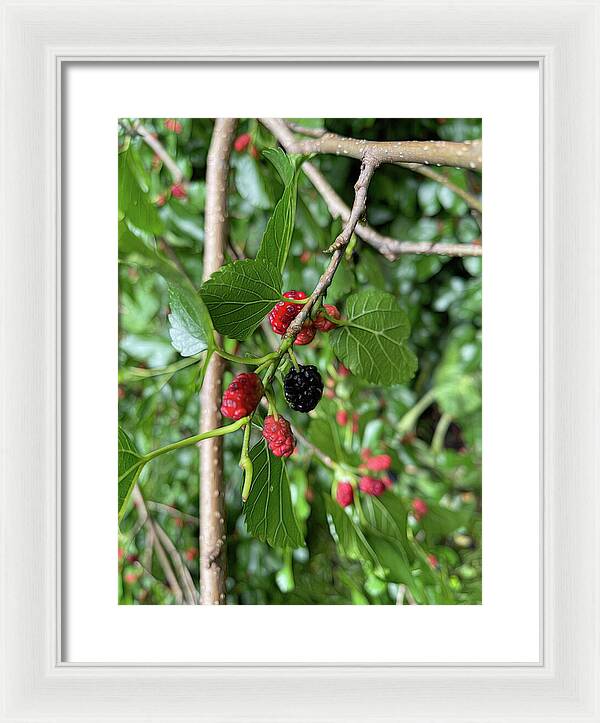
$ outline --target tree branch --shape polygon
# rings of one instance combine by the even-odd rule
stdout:
[[[482,149],[480,140],[459,142],[441,141],[370,141],[362,139],[347,138],[333,133],[326,132],[316,138],[298,140],[294,138],[290,152],[308,155],[314,153],[340,155],[362,160],[367,154],[379,163],[415,163],[427,165],[439,165],[459,167],[481,171],[482,167]],[[283,123],[282,119],[260,118],[261,122],[268,127],[274,122]]]
[[[456,244],[416,242],[398,240],[381,234],[366,224],[357,223],[355,231],[358,236],[391,261],[396,260],[401,254],[417,254],[459,256],[482,256],[481,244]],[[350,215],[350,209],[340,197],[318,169],[309,161],[305,161],[302,166],[302,170],[325,201],[331,214],[335,218],[340,217],[345,223]],[[285,123],[277,119],[263,120],[265,125],[287,152],[291,152],[294,141],[293,135]]]
[[[200,443],[200,517],[199,547],[200,553],[200,604],[224,604],[226,591],[225,546],[226,535],[223,472],[222,441],[220,437],[206,440]],[[206,185],[204,257],[203,276],[205,280],[224,263],[224,250],[227,234],[227,185],[230,155],[237,119],[216,119],[207,159]],[[209,363],[200,395],[200,433],[216,428],[220,423],[219,403],[221,398],[224,360],[215,354]]]
[[[469,207],[477,211],[482,212],[482,205],[480,200],[466,190],[460,187],[454,183],[443,174],[426,165],[415,163],[397,162],[395,164],[413,171],[420,174],[445,186],[455,194],[463,199]],[[328,132],[322,128],[309,128],[289,121],[285,123],[290,129],[297,133],[315,138],[320,138]],[[329,135],[340,139],[343,137],[330,133]]]

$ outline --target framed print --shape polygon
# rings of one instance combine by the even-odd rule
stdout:
[[[417,3],[325,5],[190,3],[3,3],[2,246],[2,595],[2,720],[417,720],[598,721],[597,349],[598,121],[598,3]]]

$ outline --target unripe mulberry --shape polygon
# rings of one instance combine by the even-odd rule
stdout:
[[[428,511],[428,507],[427,503],[423,500],[419,498],[415,498],[412,502],[412,507],[414,516],[417,521],[419,521],[426,515]]]
[[[367,476],[362,476],[359,481],[359,488],[363,493],[374,496],[378,496],[382,495],[386,488],[384,483],[379,479],[374,478]]]
[[[264,421],[263,430],[263,436],[268,442],[269,448],[274,455],[280,457],[288,457],[293,453],[296,443],[295,439],[288,421],[280,416],[277,420],[272,416],[267,416]]]
[[[281,336],[286,332],[290,324],[300,312],[302,308],[302,304],[297,304],[281,301],[274,306],[268,317],[272,328],[275,333]],[[283,294],[284,298],[300,300],[308,298],[304,292],[292,290]]]
[[[336,492],[336,499],[340,506],[345,508],[353,503],[353,490],[352,485],[348,482],[339,482]]]
[[[391,465],[392,461],[390,455],[377,455],[371,457],[367,459],[366,464],[368,470],[373,471],[383,471],[389,469]]]
[[[224,393],[221,408],[221,412],[224,416],[234,420],[238,420],[252,413],[256,408],[263,394],[263,386],[259,377],[253,373],[243,373],[236,376]]]
[[[323,332],[328,332],[336,328],[336,324],[327,319],[321,311],[316,316],[314,323],[317,329]],[[327,314],[333,318],[338,320],[342,317],[339,311],[334,305],[324,304],[324,308]]]

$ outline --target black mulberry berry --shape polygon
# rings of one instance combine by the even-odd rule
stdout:
[[[320,374],[316,367],[312,365],[300,366],[298,370],[292,368],[286,376],[284,383],[284,392],[286,400],[292,409],[303,412],[308,412],[314,409],[320,400],[323,392],[323,383]]]

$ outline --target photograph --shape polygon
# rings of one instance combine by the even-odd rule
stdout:
[[[117,597],[119,605],[482,605],[482,118],[270,118],[118,118],[118,134],[118,483]]]

